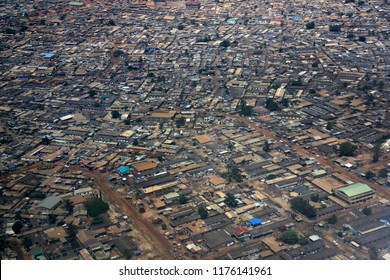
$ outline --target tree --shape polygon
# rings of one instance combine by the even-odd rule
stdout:
[[[380,170],[378,174],[378,177],[381,178],[387,178],[387,174],[389,173],[389,170],[385,168],[384,168]]]
[[[369,249],[369,256],[371,260],[377,260],[378,258],[378,252],[376,248],[372,247],[370,248]]]
[[[333,123],[329,122],[328,121],[326,128],[328,131],[332,130],[333,128]]]
[[[353,40],[355,37],[354,33],[350,32],[349,34],[348,32],[347,38],[351,40]]]
[[[50,143],[50,139],[46,136],[44,136],[41,140],[41,144],[44,145],[49,145]]]
[[[332,32],[340,32],[341,30],[341,26],[339,25],[330,25],[329,27],[329,31]]]
[[[357,39],[361,42],[366,42],[366,37],[364,36],[359,36],[359,39]]]
[[[278,105],[272,98],[268,98],[266,101],[266,105],[265,106],[268,110],[272,111],[276,111],[279,110],[279,106]]]
[[[239,170],[234,166],[233,165],[229,165],[230,173],[231,178],[237,182],[242,182],[242,175],[241,175]]]
[[[318,62],[313,62],[312,65],[313,68],[318,68],[319,65]]]
[[[188,198],[186,196],[182,195],[180,195],[179,198],[179,203],[183,205],[186,204],[187,204],[188,200]]]
[[[298,243],[299,239],[298,234],[294,231],[290,230],[286,230],[288,231],[283,232],[282,237],[281,235],[280,240],[284,242],[285,243],[290,244],[294,244]]]
[[[99,216],[93,217],[92,222],[93,225],[100,224],[103,222],[103,219],[100,214]]]
[[[113,119],[117,119],[120,118],[120,114],[117,110],[113,110],[112,112],[111,110],[111,115]]]
[[[23,226],[22,222],[18,220],[19,221],[17,221],[13,224],[12,229],[13,230],[15,234],[19,234],[21,231],[23,227]]]
[[[236,199],[232,193],[228,193],[226,197],[224,202],[230,207],[237,207],[238,203],[237,203]]]
[[[205,220],[204,219],[208,218],[208,213],[207,209],[203,206],[202,205],[198,207],[198,212],[201,218],[201,219]]]
[[[130,119],[126,118],[124,121],[125,126],[126,125],[130,125],[131,122]]]
[[[303,86],[303,82],[302,82],[301,78],[298,78],[298,80],[293,81],[291,85],[297,87]]]
[[[274,174],[270,174],[264,179],[268,180],[272,180],[277,178],[278,177]]]
[[[224,40],[220,43],[220,47],[221,46],[225,48],[229,47],[231,45],[230,41],[225,39],[226,40]]]
[[[265,140],[264,142],[263,149],[264,152],[268,152],[271,151],[270,145],[268,141],[269,140]]]
[[[308,239],[304,237],[300,237],[298,243],[301,245],[305,245],[309,243],[309,240]]]
[[[57,215],[55,214],[50,213],[48,216],[48,223],[51,224],[55,224],[57,217]]]
[[[352,143],[348,142],[345,142],[341,144],[339,150],[339,155],[340,157],[345,156],[354,156],[356,148]]]
[[[306,27],[308,29],[314,29],[315,25],[315,23],[313,21],[308,23],[307,22]]]
[[[243,104],[240,111],[240,115],[245,116],[252,116],[253,113],[252,108],[253,107],[248,106],[243,103],[241,104]]]
[[[114,20],[112,19],[111,19],[108,21],[108,25],[113,26],[115,26],[116,25]]]
[[[11,28],[7,28],[5,31],[6,34],[10,34],[14,35],[18,32],[16,30]]]
[[[137,140],[136,137],[133,141],[132,145],[134,146],[138,146],[139,144],[138,138]]]
[[[17,213],[14,218],[16,219],[14,220],[22,220],[22,217],[20,213]]]
[[[303,214],[304,215],[309,218],[315,218],[317,214],[316,211],[316,209],[312,206],[305,200],[301,197],[297,197],[290,200],[290,201],[292,209],[293,209]]]
[[[372,160],[374,163],[379,161],[379,160],[381,153],[381,145],[379,144],[380,145],[376,145],[373,149],[373,158]]]
[[[9,245],[9,243],[7,239],[3,236],[1,236],[0,239],[0,251],[3,252]]]
[[[185,118],[183,117],[181,117],[176,120],[176,124],[177,128],[179,128],[185,125]]]
[[[124,52],[120,50],[116,50],[113,52],[113,56],[117,58],[124,54]]]
[[[178,26],[178,30],[183,30],[184,29],[184,25],[183,24],[179,24]]]
[[[71,215],[73,212],[74,206],[73,202],[72,202],[69,200],[65,200],[64,203],[64,207],[67,212],[67,215]]]
[[[366,215],[366,216],[370,216],[372,213],[372,212],[371,208],[365,207],[362,211],[362,213]]]
[[[375,173],[374,173],[371,171],[367,171],[365,174],[365,178],[368,180],[370,180],[375,177]]]
[[[86,207],[88,216],[92,217],[96,217],[101,214],[107,212],[109,208],[109,205],[106,203],[100,198],[96,197],[92,197],[85,202],[84,205]]]
[[[318,201],[319,203],[319,196],[317,193],[316,195],[312,195],[311,198],[312,201],[317,203]]]
[[[364,0],[363,2],[362,0],[357,3],[359,4],[357,5],[362,6],[366,4]]]
[[[72,225],[74,224],[69,224],[66,229],[67,234],[72,238],[76,236],[77,234],[77,230],[76,226]]]
[[[22,241],[23,247],[27,250],[25,251],[30,251],[30,249],[33,244],[33,243],[32,239],[28,237],[24,237]]]
[[[336,224],[338,220],[336,215],[333,215],[326,221],[330,224]]]
[[[94,90],[92,89],[88,91],[89,97],[93,98],[93,96],[94,98],[97,92]]]

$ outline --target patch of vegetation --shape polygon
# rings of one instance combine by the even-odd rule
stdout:
[[[109,207],[110,206],[101,199],[101,198],[94,197],[89,199],[84,203],[85,208],[86,206],[88,216],[92,217],[96,217],[108,211]]]

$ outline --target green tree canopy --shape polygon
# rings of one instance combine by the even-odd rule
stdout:
[[[96,197],[92,197],[85,202],[84,205],[86,207],[88,215],[92,217],[95,217],[99,215],[108,211],[109,207],[110,206],[106,203],[100,198]]]
[[[48,220],[49,224],[55,224],[57,217],[57,215],[52,213],[51,212],[48,216]]]
[[[315,23],[313,21],[308,23],[307,22],[306,27],[308,29],[314,29],[315,25]]]
[[[19,220],[17,221],[13,224],[12,229],[13,230],[15,234],[19,234],[21,231],[23,227],[23,225],[21,221]]]
[[[65,200],[64,203],[64,207],[67,212],[68,215],[71,215],[73,212],[74,206],[73,202],[72,202],[69,200]]]
[[[124,54],[124,52],[120,50],[116,50],[113,52],[113,56],[117,58]]]
[[[221,46],[225,48],[229,47],[231,45],[230,41],[225,39],[226,40],[224,40],[220,43],[220,47]]]
[[[71,237],[75,237],[76,236],[78,231],[75,225],[71,224],[69,224],[66,229],[67,234]]]
[[[375,173],[374,173],[371,171],[367,171],[365,174],[365,178],[368,180],[370,180],[375,177]]]
[[[183,205],[187,203],[188,202],[188,198],[186,196],[182,195],[180,195],[179,198],[179,203]]]
[[[233,194],[232,193],[228,193],[226,197],[225,196],[225,200],[224,202],[230,207],[237,207],[238,204]]]
[[[326,221],[330,224],[336,224],[338,220],[336,215],[333,215]]]
[[[176,124],[177,128],[179,128],[185,125],[185,118],[183,117],[181,117],[176,120]]]
[[[340,145],[339,152],[339,156],[353,156],[355,155],[355,151],[357,148],[356,146],[349,142],[345,142],[341,144]]]
[[[33,242],[31,238],[26,236],[26,237],[23,238],[22,243],[24,248],[28,251],[30,251],[31,247],[33,244]]]
[[[267,139],[264,141],[264,143],[263,148],[264,152],[268,152],[271,151],[270,145]]]
[[[387,168],[384,168],[380,170],[378,174],[378,177],[383,178],[387,178],[387,173],[388,175],[389,171]]]
[[[111,115],[113,119],[117,119],[120,118],[120,114],[117,110],[113,110],[112,112],[111,110]]]
[[[294,244],[298,243],[299,239],[298,234],[294,231],[290,230],[286,230],[288,231],[283,232],[282,237],[281,235],[280,240],[288,244]]]
[[[373,149],[372,154],[373,152],[373,157],[372,161],[374,162],[378,162],[381,154],[381,145],[380,144],[376,145]]]
[[[307,217],[310,218],[315,218],[317,214],[316,211],[316,209],[312,206],[305,200],[301,197],[297,197],[290,200],[291,206],[293,209],[301,213]]]
[[[203,206],[202,205],[198,207],[198,212],[201,218],[201,219],[205,220],[204,219],[208,218],[208,213],[207,209]]]
[[[272,98],[268,98],[266,101],[265,107],[269,110],[271,111],[275,111],[279,110],[279,106],[278,105]]]
[[[365,207],[362,211],[362,213],[366,215],[366,216],[370,216],[372,213],[372,212],[371,208]]]

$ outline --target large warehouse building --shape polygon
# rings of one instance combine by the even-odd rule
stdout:
[[[336,196],[337,196],[345,201],[349,204],[355,204],[367,201],[368,200],[375,198],[376,195],[374,190],[369,186],[366,184],[360,183],[356,183],[351,185],[337,189],[335,191]]]

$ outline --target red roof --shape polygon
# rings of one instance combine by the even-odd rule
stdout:
[[[202,4],[200,2],[194,1],[189,1],[191,2],[186,2],[186,5],[189,6],[199,6]]]
[[[248,228],[241,226],[236,228],[235,229],[235,234],[236,236],[240,236],[249,232]]]

